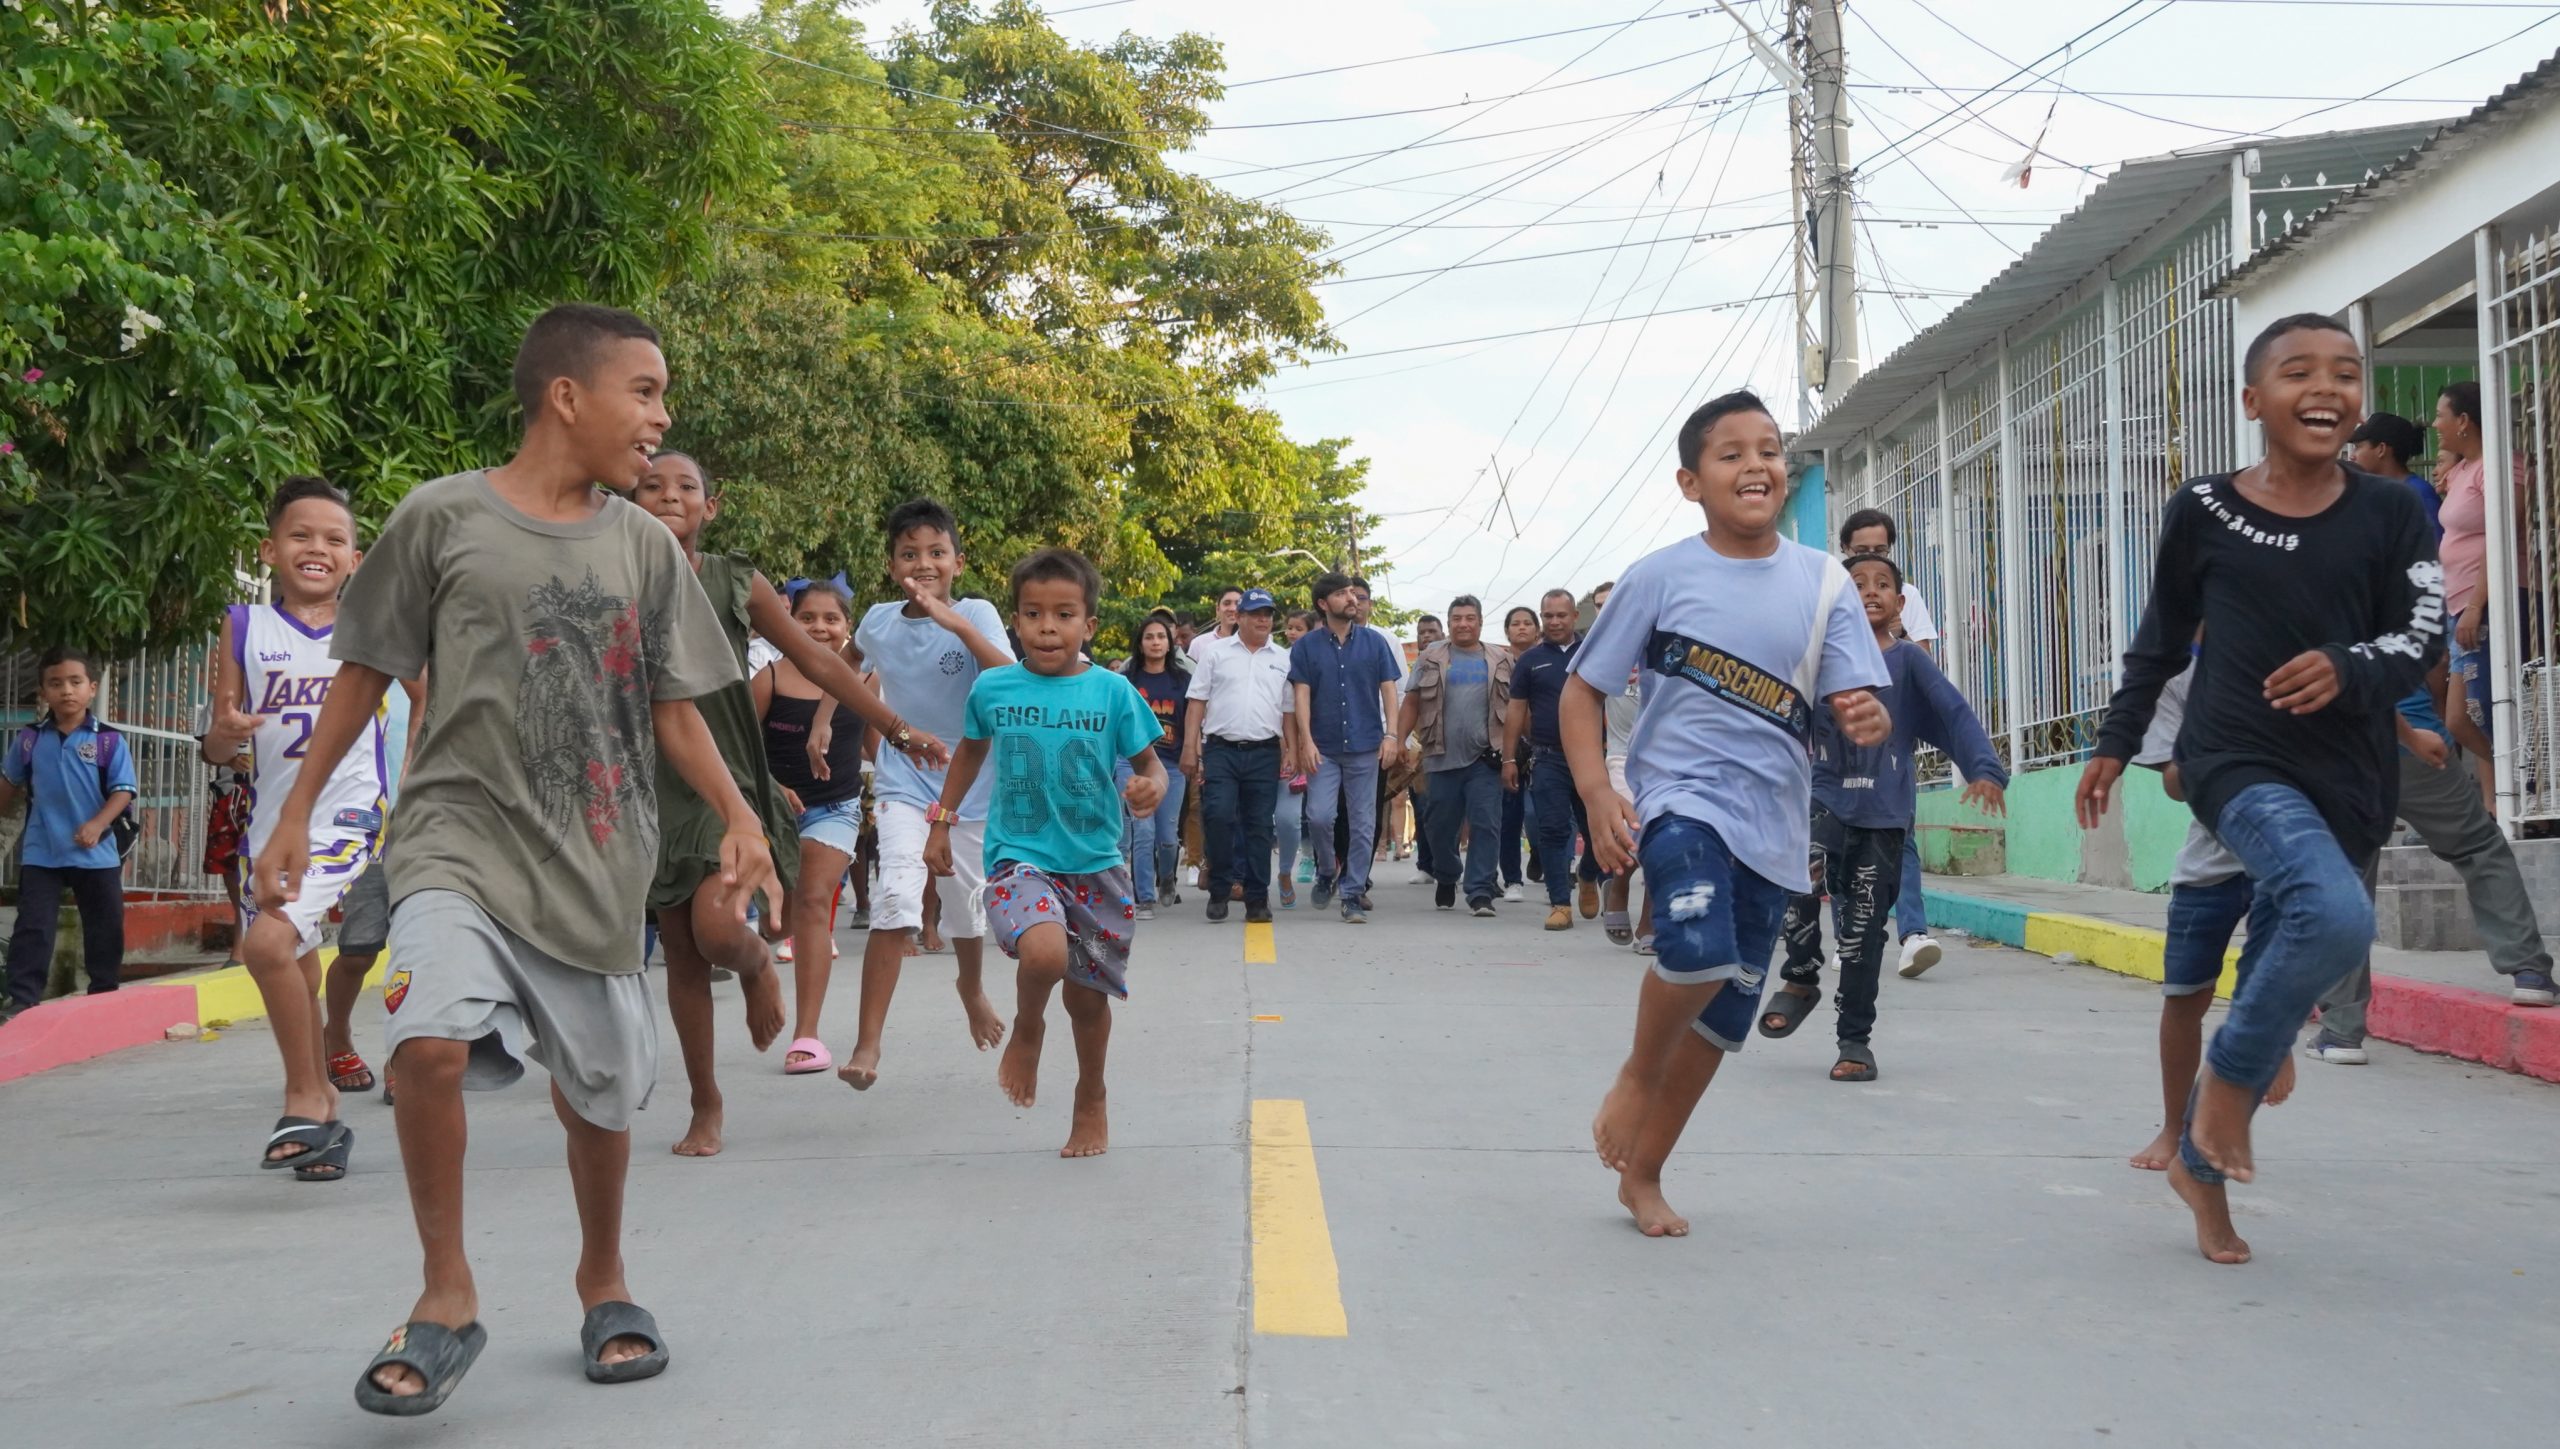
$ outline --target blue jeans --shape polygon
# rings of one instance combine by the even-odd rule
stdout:
[[[1701,1010],[1691,1029],[1724,1052],[1739,1051],[1747,1040],[1757,1012],[1770,959],[1793,893],[1735,860],[1717,830],[1700,820],[1667,813],[1646,822],[1638,841],[1638,863],[1651,888],[1653,932],[1657,950],[1652,973],[1673,985],[1723,984]]]
[[[1916,820],[1906,833],[1901,854],[1901,884],[1895,910],[1897,934],[1900,938],[1926,933],[1928,929],[1922,867],[1918,844],[1919,827]]]
[[[1207,870],[1205,891],[1211,904],[1228,900],[1231,884],[1242,882],[1248,908],[1261,907],[1268,899],[1274,795],[1282,789],[1278,775],[1280,746],[1277,740],[1241,745],[1213,738],[1204,742],[1201,825]],[[1241,835],[1245,843],[1239,855],[1234,841]]]
[[[1583,807],[1562,750],[1541,749],[1535,755],[1528,789],[1535,798],[1536,823],[1533,844],[1538,853],[1551,907],[1568,904],[1575,875],[1573,843],[1577,831],[1588,838]],[[1586,879],[1597,879],[1596,865],[1585,857]]]
[[[1129,815],[1127,856],[1131,863],[1135,900],[1140,904],[1151,904],[1156,900],[1159,879],[1168,878],[1179,864],[1180,824],[1189,782],[1179,769],[1168,763],[1165,767],[1165,789],[1161,800],[1152,816],[1142,819]]]
[[[1499,862],[1501,880],[1506,887],[1516,887],[1524,881],[1522,839],[1526,824],[1526,791],[1521,789],[1503,791],[1500,825],[1501,839]]]
[[[1342,755],[1323,755],[1311,787],[1308,824],[1315,837],[1318,876],[1334,882],[1340,898],[1363,899],[1368,891],[1376,841],[1379,758],[1375,752],[1363,751]],[[1333,834],[1338,812],[1343,812],[1348,824],[1347,857],[1336,859]]]
[[[1459,883],[1462,874],[1461,851],[1458,838],[1462,824],[1469,835],[1463,850],[1463,897],[1471,903],[1500,893],[1495,863],[1502,794],[1499,767],[1483,759],[1457,768],[1429,772],[1427,789],[1419,798],[1425,804],[1424,837],[1431,845],[1430,874],[1441,884]]]
[[[2261,955],[2233,998],[2227,1018],[2206,1049],[2207,1068],[2220,1079],[2263,1097],[2319,998],[2363,961],[2375,937],[2374,911],[2358,863],[2350,860],[2315,807],[2293,786],[2270,782],[2247,786],[2226,803],[2212,829],[2245,868],[2258,894],[2271,903],[2274,927]],[[2181,1154],[2190,1173],[2208,1185],[2224,1179],[2197,1153],[2190,1136],[2181,1139]]]
[[[2168,912],[2163,959],[2163,995],[2178,996],[2212,991],[2219,981],[2231,938],[2244,917],[2251,924],[2236,971],[2238,983],[2245,984],[2278,929],[2273,897],[2256,894],[2248,875],[2242,874],[2212,885],[2173,885]]]
[[[1273,813],[1273,837],[1276,844],[1274,883],[1289,881],[1294,873],[1300,852],[1302,825],[1307,796],[1305,791],[1291,791],[1283,780],[1277,790]]]

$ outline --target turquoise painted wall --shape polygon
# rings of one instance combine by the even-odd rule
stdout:
[[[1824,466],[1819,459],[1808,460],[1796,459],[1790,481],[1790,494],[1780,520],[1781,531],[1789,538],[1815,548],[1828,548],[1827,487]]]
[[[1921,790],[1917,801],[1923,863],[1928,872],[1960,875],[2008,873],[2067,883],[2086,882],[2091,862],[2116,854],[2112,847],[2119,840],[2132,886],[2145,891],[2164,892],[2177,851],[2192,817],[2186,805],[2169,800],[2160,789],[2157,775],[2147,770],[2129,770],[2118,791],[2118,804],[2100,830],[2111,834],[2095,842],[2077,824],[2073,802],[2082,766],[2075,764],[2025,772],[2007,790],[2007,817],[1991,817],[1963,803],[1953,785]],[[2124,884],[2122,878],[2097,883]]]

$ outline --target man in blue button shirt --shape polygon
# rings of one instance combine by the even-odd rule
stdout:
[[[131,806],[137,791],[131,759],[120,735],[101,726],[90,709],[99,687],[95,669],[79,651],[56,647],[40,663],[40,699],[45,712],[34,725],[12,732],[0,754],[0,811],[6,811],[21,792],[31,797],[23,844],[18,915],[7,953],[5,1002],[0,1002],[0,1020],[32,1006],[41,998],[52,958],[62,892],[71,890],[82,922],[84,957],[92,995],[118,989],[123,949],[121,862],[111,829],[116,818]]]
[[[1313,904],[1321,909],[1338,889],[1345,923],[1365,924],[1377,819],[1379,772],[1395,763],[1399,747],[1383,726],[1397,715],[1402,664],[1380,634],[1359,624],[1360,587],[1355,579],[1336,571],[1321,576],[1312,587],[1314,601],[1324,617],[1325,628],[1308,632],[1291,650],[1289,677],[1294,694],[1299,768],[1313,774],[1308,821],[1316,842],[1318,871]],[[1335,815],[1348,802],[1348,849],[1337,861],[1333,844]]]
[[[1541,642],[1520,654],[1514,665],[1503,755],[1505,788],[1526,786],[1535,814],[1535,848],[1551,903],[1545,929],[1567,930],[1573,921],[1569,900],[1576,872],[1572,846],[1576,835],[1589,836],[1584,812],[1563,753],[1558,721],[1558,706],[1576,648],[1577,599],[1571,589],[1550,589],[1540,601]],[[1584,917],[1598,914],[1597,866],[1586,856],[1581,865]],[[1525,735],[1533,753],[1527,780],[1522,782],[1516,763],[1518,745]]]

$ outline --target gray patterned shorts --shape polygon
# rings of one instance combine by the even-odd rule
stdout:
[[[991,872],[984,888],[986,916],[1003,951],[1017,958],[1019,937],[1033,926],[1053,922],[1065,927],[1069,948],[1068,980],[1124,1000],[1127,996],[1126,975],[1136,912],[1129,871],[1122,867],[1084,874],[1051,873],[1020,862],[1006,861]]]

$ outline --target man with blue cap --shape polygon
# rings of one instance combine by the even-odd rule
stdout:
[[[1284,716],[1291,707],[1290,654],[1272,639],[1276,605],[1267,589],[1245,590],[1240,601],[1238,630],[1232,638],[1197,652],[1187,696],[1194,704],[1187,717],[1181,765],[1200,795],[1203,845],[1207,859],[1206,914],[1212,922],[1227,920],[1232,884],[1242,883],[1248,923],[1272,920],[1268,899],[1274,816],[1285,755]]]

